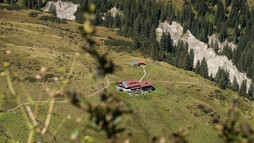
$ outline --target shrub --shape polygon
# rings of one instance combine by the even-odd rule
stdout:
[[[18,4],[14,4],[10,5],[0,5],[0,10],[6,9],[9,10],[21,10],[25,8],[25,7],[17,5]]]
[[[132,42],[124,40],[119,39],[115,39],[111,37],[107,37],[109,38],[109,40],[105,40],[104,43],[105,45],[116,46],[133,47],[132,46]]]
[[[37,17],[38,17],[38,13],[36,12],[33,12],[29,13],[29,16],[34,18]]]
[[[53,16],[42,16],[38,19],[46,21],[56,22],[60,24],[67,24],[67,21],[65,19],[61,19],[57,17]]]

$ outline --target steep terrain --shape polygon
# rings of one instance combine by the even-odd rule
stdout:
[[[80,6],[75,4],[74,4],[71,2],[64,2],[60,0],[55,2],[53,1],[49,1],[47,6],[44,9],[43,7],[43,11],[47,12],[56,13],[56,16],[62,19],[75,20],[76,16],[75,18],[74,13],[78,10],[76,9]]]
[[[211,143],[220,141],[216,133],[212,124],[212,117],[219,116],[225,119],[227,111],[231,104],[233,98],[238,98],[239,101],[238,108],[241,114],[241,120],[253,123],[252,117],[253,113],[253,105],[239,97],[237,93],[229,90],[220,90],[215,83],[209,81],[192,72],[182,70],[164,62],[155,61],[148,57],[143,56],[137,52],[123,52],[121,48],[128,49],[125,43],[129,43],[132,41],[116,34],[118,29],[108,29],[104,27],[97,27],[96,38],[101,45],[98,50],[103,53],[107,52],[109,57],[112,58],[116,66],[116,70],[114,74],[108,76],[108,80],[103,78],[103,87],[107,87],[107,92],[116,92],[124,102],[133,109],[134,113],[124,117],[123,126],[127,127],[127,132],[122,135],[121,139],[127,136],[130,131],[132,133],[131,142],[147,142],[151,139],[153,135],[163,135],[165,129],[171,132],[182,128],[186,128],[190,131],[189,142],[202,142]],[[2,63],[8,61],[16,74],[12,74],[12,79],[16,93],[22,98],[22,103],[26,103],[31,100],[40,101],[48,101],[49,97],[44,90],[46,87],[56,89],[61,86],[61,82],[54,80],[54,76],[60,79],[68,74],[71,66],[74,62],[75,66],[73,75],[70,80],[68,88],[74,88],[85,97],[92,101],[97,101],[96,90],[96,83],[93,78],[94,74],[94,62],[92,58],[83,53],[79,47],[86,43],[80,38],[77,28],[78,24],[68,21],[68,24],[61,24],[40,20],[39,17],[49,15],[38,11],[39,16],[34,18],[28,16],[31,10],[10,11],[5,9],[0,11],[1,15],[0,20],[0,71],[3,70]],[[87,115],[75,108],[68,102],[60,102],[67,100],[62,97],[58,97],[53,111],[52,118],[49,129],[43,138],[36,137],[36,140],[41,140],[41,142],[71,142],[70,136],[72,131],[76,128],[80,129],[85,135],[89,135],[94,138],[95,142],[102,142],[106,139],[104,135],[86,129]],[[0,78],[0,94],[5,98],[0,98],[4,104],[1,106],[0,129],[4,134],[0,134],[0,142],[10,141],[12,139],[22,142],[26,142],[29,130],[21,113],[20,108],[14,108],[20,105],[11,99],[5,80],[2,75]],[[135,60],[144,60],[146,63],[146,74],[143,80],[151,80],[156,90],[145,95],[130,96],[123,93],[117,93],[115,81],[120,80],[140,79],[144,74],[142,67],[131,67],[129,63]],[[45,102],[39,104],[38,118],[39,126],[43,126],[49,104]],[[39,81],[33,78],[39,73],[41,67],[46,67],[45,80]],[[34,110],[36,104],[31,104],[32,110]],[[75,58],[77,52],[81,53],[79,57]],[[12,52],[9,54],[5,54],[8,49]],[[20,76],[21,80],[18,80],[16,76]],[[64,126],[59,126],[62,121]],[[5,113],[11,109],[14,109],[7,113]],[[189,32],[188,36],[192,36]],[[109,81],[111,83],[108,88]]]
[[[225,69],[229,72],[229,78],[232,84],[233,82],[234,76],[235,76],[240,86],[243,80],[247,80],[248,86],[249,87],[251,80],[247,78],[245,73],[241,73],[232,62],[233,61],[229,60],[226,56],[221,55],[217,55],[212,48],[208,48],[208,45],[205,43],[200,41],[194,36],[192,34],[188,29],[186,33],[183,33],[183,28],[180,24],[176,22],[172,22],[171,26],[166,20],[165,22],[160,24],[158,28],[156,29],[157,33],[157,40],[160,41],[160,38],[163,32],[171,35],[171,36],[175,45],[180,40],[188,43],[189,49],[193,49],[194,51],[194,67],[196,64],[197,60],[201,60],[200,61],[204,58],[206,59],[208,66],[208,71],[210,76],[211,73],[213,77],[215,77],[219,67],[221,67]],[[232,49],[236,48],[235,45],[226,41],[223,44],[219,43],[219,44],[220,49],[223,49],[224,45],[229,44],[227,45],[231,45]],[[213,36],[212,36],[208,39],[213,40],[218,40],[214,34]]]

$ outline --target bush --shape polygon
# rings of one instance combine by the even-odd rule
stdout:
[[[105,40],[104,43],[105,45],[116,46],[116,47],[121,46],[128,47],[132,47],[132,42],[124,40],[119,39],[115,39],[111,37],[107,37],[109,38],[109,40]]]
[[[25,7],[17,5],[18,4],[14,4],[10,5],[0,5],[0,10],[6,9],[9,10],[20,10],[25,9]]]
[[[38,13],[36,12],[33,12],[29,13],[29,16],[34,18],[37,17],[38,17]]]
[[[42,16],[38,19],[46,21],[56,22],[60,24],[67,24],[67,21],[64,19],[59,19],[58,17],[52,16]]]

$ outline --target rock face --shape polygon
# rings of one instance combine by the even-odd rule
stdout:
[[[112,16],[113,18],[117,16],[116,15],[121,13],[122,12],[115,7],[114,7],[112,8],[111,9],[107,11],[107,13],[104,13],[103,17],[102,15],[102,19],[105,20],[105,18],[106,14],[109,13],[111,14],[111,18]]]
[[[218,39],[217,35],[216,34],[212,34],[214,35],[208,36],[208,41],[210,46],[213,40],[213,43],[217,43],[216,42],[218,43],[219,52],[222,52],[223,48],[227,45],[233,50],[237,48],[237,46],[232,42],[228,42],[227,40],[221,43]]]
[[[239,71],[236,66],[234,66],[231,60],[230,60],[225,56],[217,55],[212,48],[208,48],[207,44],[200,41],[195,37],[192,34],[188,29],[186,33],[183,33],[183,27],[178,23],[173,21],[171,25],[168,22],[160,23],[159,27],[156,29],[157,35],[157,39],[159,42],[162,34],[163,33],[170,33],[170,35],[173,40],[174,45],[176,45],[178,40],[181,40],[188,43],[189,47],[189,50],[192,49],[194,50],[194,55],[195,53],[194,60],[194,68],[196,65],[197,60],[202,60],[205,56],[205,58],[207,62],[209,75],[212,74],[213,77],[215,77],[219,67],[223,68],[229,72],[229,78],[232,84],[234,77],[235,76],[239,85],[241,85],[241,84],[243,80],[247,80],[247,85],[248,89],[251,82],[251,80],[247,78],[246,74],[244,73],[239,72]],[[225,43],[220,43],[222,48]],[[214,35],[213,37],[209,39],[216,38]]]
[[[53,1],[48,2],[48,6],[43,10],[46,12],[52,12],[52,10],[55,10],[56,14],[56,16],[62,19],[75,20],[75,18],[74,13],[76,12],[79,5],[76,5],[70,2],[64,2],[60,0],[55,2]]]

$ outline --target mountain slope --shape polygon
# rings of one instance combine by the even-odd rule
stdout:
[[[134,51],[124,52],[121,48],[128,49],[125,43],[130,43],[130,39],[117,35],[117,29],[108,29],[104,27],[97,27],[96,38],[101,45],[98,50],[103,53],[107,52],[109,57],[112,58],[116,66],[116,70],[114,74],[107,76],[111,84],[107,91],[109,92],[116,92],[123,101],[134,110],[134,114],[125,116],[123,125],[127,127],[127,132],[121,136],[122,139],[127,136],[128,132],[132,132],[133,137],[130,137],[132,142],[147,142],[151,139],[153,135],[163,135],[163,130],[165,129],[171,132],[183,128],[188,128],[190,134],[189,138],[190,142],[220,142],[212,124],[212,118],[219,115],[222,119],[226,117],[227,109],[231,106],[231,102],[234,97],[238,97],[237,93],[229,90],[220,90],[215,83],[209,81],[189,71],[182,70],[164,62],[155,61],[148,57],[146,58],[139,53]],[[92,101],[98,101],[97,96],[87,97],[96,92],[96,83],[93,79],[94,73],[94,62],[91,57],[87,56],[81,51],[80,46],[86,43],[80,38],[77,28],[78,24],[68,21],[68,24],[60,24],[53,22],[39,20],[40,16],[49,14],[39,12],[39,17],[33,18],[28,16],[31,10],[12,11],[4,10],[0,10],[1,15],[0,20],[0,42],[1,46],[0,59],[1,63],[8,61],[17,74],[12,76],[14,87],[21,98],[23,103],[28,102],[26,97],[30,95],[32,100],[39,100],[39,95],[42,94],[41,101],[47,101],[49,97],[44,90],[46,87],[51,88],[57,88],[61,86],[61,82],[54,81],[54,77],[60,78],[67,75],[75,58],[75,53],[79,51],[81,56],[76,59],[74,73],[69,84],[69,88],[72,87]],[[55,139],[55,142],[70,142],[70,137],[71,133],[75,128],[84,129],[87,122],[87,115],[76,109],[69,102],[63,103],[60,102],[55,104],[49,130],[41,140],[43,142],[49,142]],[[4,77],[0,77],[0,95],[4,96],[2,110],[3,115],[0,116],[0,126],[2,131],[8,131],[8,135],[0,134],[0,142],[4,142],[9,138],[25,142],[28,134],[28,128],[18,108],[8,113],[4,112],[19,105],[11,100]],[[118,80],[140,79],[143,75],[143,68],[139,67],[131,67],[129,63],[135,60],[145,60],[146,64],[146,75],[143,80],[151,80],[156,90],[145,95],[130,96],[123,93],[117,93],[116,88],[114,83]],[[240,98],[238,108],[241,113],[241,120],[252,123],[253,105]],[[41,103],[38,118],[39,126],[43,126],[49,104]],[[33,79],[38,73],[42,65],[47,68],[45,75],[47,78],[46,82],[41,81],[37,81]],[[83,133],[92,136],[96,142],[103,142],[106,136],[87,130]],[[62,121],[65,121],[62,127],[55,136],[55,130]],[[107,82],[105,78],[103,81],[103,87],[107,87]],[[12,50],[10,55],[5,54],[5,50]],[[20,81],[15,78],[13,77],[18,76],[25,79]],[[57,97],[58,101],[67,100],[62,97]],[[76,120],[80,117],[81,119],[81,124]],[[36,104],[31,104],[33,110]],[[119,41],[118,46],[113,45]],[[37,141],[41,137],[36,137]],[[72,116],[69,120],[68,115]],[[4,68],[0,67],[0,71]]]

